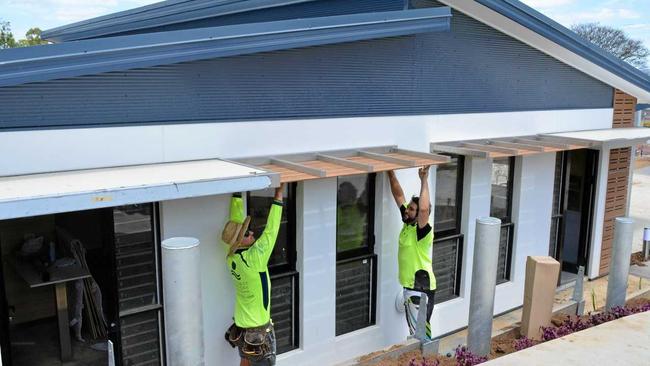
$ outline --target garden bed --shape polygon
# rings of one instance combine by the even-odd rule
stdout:
[[[599,312],[582,316],[555,315],[552,321],[553,325],[543,329],[543,341],[537,341],[519,336],[518,328],[493,338],[492,342],[491,353],[488,357],[479,357],[472,354],[463,347],[456,348],[455,355],[441,356],[423,358],[419,351],[413,351],[405,353],[396,358],[383,360],[372,365],[385,366],[471,366],[496,358],[557,338],[630,315],[650,310],[650,297],[646,296],[628,301],[625,307],[612,309],[608,312]]]

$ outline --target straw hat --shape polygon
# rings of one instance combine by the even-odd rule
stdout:
[[[241,245],[241,242],[244,236],[248,232],[248,228],[251,220],[251,216],[247,216],[241,224],[231,220],[227,222],[223,230],[222,235],[222,241],[230,246],[230,251],[229,255],[233,254]]]

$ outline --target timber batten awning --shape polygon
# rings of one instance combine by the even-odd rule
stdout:
[[[298,154],[268,156],[236,159],[237,162],[248,164],[267,171],[279,174],[281,182],[292,182],[323,178],[380,172],[390,170],[412,168],[421,166],[442,164],[451,161],[448,156],[401,149],[394,146],[379,147],[326,151],[310,152]]]
[[[620,144],[628,146],[640,143],[644,143],[650,140],[650,128],[618,128],[591,130],[564,132],[534,135],[460,141],[430,143],[430,149],[431,153],[445,153],[484,158],[496,158],[554,152],[587,148],[597,148],[605,144]]]
[[[279,185],[279,176],[274,173],[219,159],[202,160],[92,169],[4,177],[0,177],[0,220],[124,205],[212,195],[262,189]]]
[[[567,150],[571,150],[591,147],[594,143],[583,141],[562,141],[549,137],[539,135],[536,136],[506,137],[502,138],[447,142],[431,143],[430,148],[432,152],[446,153],[483,158],[497,158],[514,156],[529,155]]]

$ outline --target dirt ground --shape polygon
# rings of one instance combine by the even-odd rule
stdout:
[[[409,363],[413,360],[415,360],[415,365],[424,365],[428,366],[428,364],[423,364],[424,360],[420,351],[412,351],[412,352],[406,353],[402,355],[397,359],[389,359],[383,360],[375,364],[377,366],[409,366]],[[426,360],[429,364],[434,365],[434,360],[438,360],[440,366],[457,366],[456,362],[454,358],[448,358],[443,356],[439,356],[435,358],[427,358]]]
[[[602,277],[592,281],[584,281],[584,290],[585,310],[586,312],[593,311],[604,306],[606,301],[608,278],[606,277]],[[630,275],[628,278],[628,283],[627,294],[629,295],[644,289],[650,289],[650,280],[645,280],[635,276]],[[569,288],[558,292],[555,297],[555,303],[564,303],[570,300],[573,295],[573,288]]]

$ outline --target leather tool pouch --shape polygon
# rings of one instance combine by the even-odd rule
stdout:
[[[272,349],[270,333],[272,330],[269,325],[264,327],[244,329],[244,331],[242,352],[250,359],[253,361],[259,361],[264,359],[271,355],[272,355]]]
[[[240,343],[242,339],[243,331],[242,329],[238,327],[233,323],[228,329],[225,334],[225,337],[229,344],[234,348],[240,345]]]

